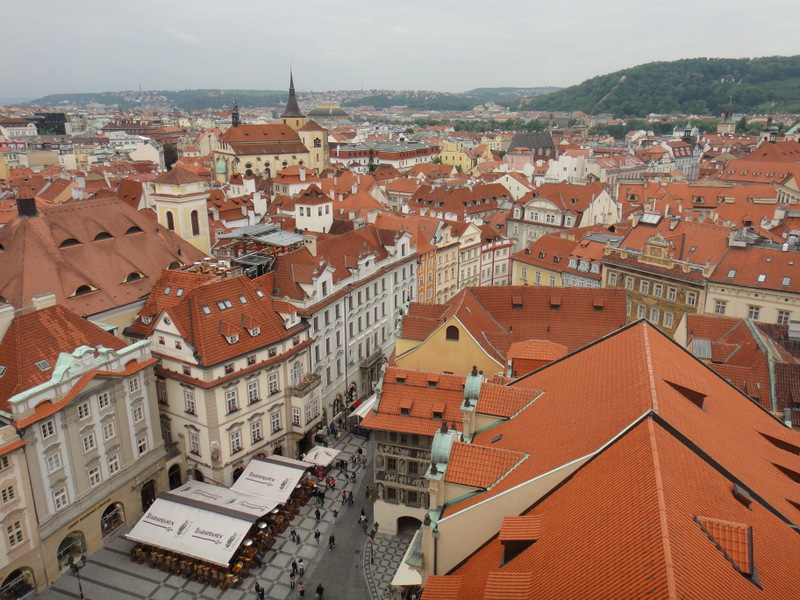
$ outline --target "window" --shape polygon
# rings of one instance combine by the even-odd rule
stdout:
[[[171,211],[167,211],[166,213],[167,221],[167,226],[170,231],[175,231],[174,217],[173,213]]]
[[[61,488],[53,492],[53,497],[55,510],[58,511],[65,507],[68,503],[68,497],[67,493],[66,488]]]
[[[694,306],[696,305],[697,295],[695,292],[687,292],[686,300],[686,304],[689,306]]]
[[[10,465],[7,454],[2,456],[0,456],[0,471],[7,469]]]
[[[608,282],[609,286],[616,286],[617,284],[617,274],[615,273],[609,273]]]
[[[665,312],[664,317],[664,326],[670,329],[673,325],[674,314],[671,312]]]
[[[748,306],[748,318],[752,320],[758,320],[758,319],[760,315],[760,308],[762,307],[758,306],[757,306],[752,305]]]
[[[646,306],[642,305],[638,305],[637,312],[638,319],[639,318],[645,318],[646,316]]]
[[[270,373],[268,376],[268,393],[271,395],[280,391],[279,388],[279,377],[278,373]]]
[[[90,415],[90,410],[88,402],[84,402],[79,405],[77,409],[79,420],[87,419]]]
[[[387,472],[397,472],[397,459],[392,457],[387,457],[386,460],[386,468]]]
[[[552,275],[550,276],[549,277],[549,286],[555,286],[556,284],[556,277]]]
[[[191,367],[184,365],[182,370],[183,374],[183,375],[190,376],[192,375]]]
[[[110,406],[110,396],[108,392],[103,392],[98,394],[97,398],[98,408],[101,411]]]
[[[189,433],[189,453],[200,456],[200,444],[199,435],[197,432],[191,431]]]
[[[534,283],[536,284],[540,284],[541,280],[541,274],[539,271],[535,271],[534,276]]]
[[[12,501],[16,498],[15,490],[13,485],[9,485],[9,486],[0,490],[0,500],[2,501],[2,505]]]
[[[662,296],[662,284],[658,283],[655,283],[653,287],[653,296],[659,298]]]
[[[20,521],[16,521],[6,527],[7,531],[7,537],[9,544],[9,548],[14,548],[20,544],[24,541],[24,536],[23,536],[21,523]]]
[[[41,434],[43,439],[47,439],[55,435],[54,423],[53,420],[48,420],[40,425]]]
[[[714,313],[719,315],[723,315],[725,314],[727,302],[723,300],[716,300],[715,302]]]
[[[257,359],[255,354],[253,354],[247,356],[247,366],[252,366],[256,364]]]
[[[631,277],[626,277],[626,289],[629,290],[633,290],[634,288],[634,279]]]
[[[139,391],[140,387],[139,377],[134,377],[130,379],[129,378],[128,384],[130,393],[134,393],[138,391]]]
[[[297,425],[300,426],[301,424],[301,412],[299,408],[293,406],[292,411],[292,421],[293,425]]]
[[[656,325],[660,324],[659,323],[660,317],[660,310],[657,308],[651,308],[650,311],[650,316],[649,321]]]
[[[273,434],[281,430],[281,420],[279,411],[271,414],[270,418],[271,424],[271,430]]]
[[[258,381],[252,381],[247,384],[248,403],[252,403],[256,402],[260,399],[259,394],[259,388]]]
[[[195,396],[193,392],[188,391],[184,391],[185,403],[185,411],[190,414],[195,415],[197,414],[196,409]]]
[[[790,311],[780,310],[779,309],[778,314],[777,323],[783,325],[788,325],[790,318]]]
[[[109,476],[113,475],[119,471],[120,467],[119,456],[115,454],[108,458],[108,468]]]
[[[52,473],[58,470],[62,467],[60,452],[56,452],[46,458],[48,473]]]
[[[96,448],[96,440],[94,431],[83,437],[83,443],[84,451],[87,452]]]
[[[97,466],[92,468],[88,471],[90,487],[94,487],[98,485],[102,480],[99,466]]]
[[[252,443],[255,444],[263,439],[262,424],[261,420],[259,420],[251,423],[251,435]]]
[[[136,423],[141,422],[144,418],[144,410],[142,406],[138,406],[133,409],[132,413],[133,417],[133,422]]]
[[[226,363],[224,366],[224,374],[230,374],[234,372],[234,364],[235,363],[231,362],[230,363]]]
[[[387,487],[386,490],[386,495],[387,501],[393,502],[397,502],[397,488]]]
[[[319,400],[317,399],[308,403],[305,407],[305,411],[306,423],[308,423],[319,415]]]
[[[675,302],[677,297],[677,292],[676,288],[670,287],[669,286],[667,293],[667,300],[671,302]]]
[[[452,325],[447,327],[446,332],[446,340],[451,341],[459,341],[460,333],[458,327]]]
[[[182,348],[182,341],[180,340],[175,340],[174,343],[175,349],[181,350]]]
[[[160,335],[158,337],[158,344],[161,345],[165,345],[165,337]]]
[[[640,293],[646,296],[649,292],[649,281],[644,280],[640,280]]]
[[[274,347],[272,347],[268,349],[268,356],[269,358],[273,358],[276,357],[277,353],[277,349]]]
[[[238,397],[237,390],[233,389],[226,392],[225,396],[226,402],[227,412],[230,413],[235,411],[239,409],[238,402]]]
[[[230,450],[231,454],[241,451],[243,449],[241,439],[241,431],[236,431],[229,434]]]
[[[141,455],[147,452],[147,440],[146,435],[142,437],[138,438],[136,444],[137,444],[137,448],[139,455]]]
[[[107,422],[102,428],[104,441],[106,441],[114,437],[115,437],[115,431],[114,422]]]

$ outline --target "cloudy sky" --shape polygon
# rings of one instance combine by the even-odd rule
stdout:
[[[371,88],[422,89],[458,92],[478,87],[568,86],[598,75],[648,62],[699,57],[746,57],[799,54],[800,8],[797,0],[673,0],[669,2],[573,0],[509,0],[494,2],[483,0],[370,0],[138,0],[130,3],[113,0],[10,0],[2,6],[4,59],[0,60],[0,98],[33,98],[53,93],[156,89],[219,88],[286,89],[290,63],[298,91]]]

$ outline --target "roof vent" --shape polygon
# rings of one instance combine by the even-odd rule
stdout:
[[[492,438],[491,443],[493,444],[499,441],[503,438],[503,434],[502,433],[497,435]]]

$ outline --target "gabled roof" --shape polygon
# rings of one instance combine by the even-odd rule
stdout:
[[[173,168],[157,177],[153,181],[153,183],[159,184],[182,185],[206,181],[196,174],[183,168],[173,166]]]
[[[751,288],[762,289],[794,294],[800,293],[800,255],[796,252],[783,252],[779,249],[774,249],[752,246],[744,248],[732,247],[709,278],[711,282],[718,284],[733,285]]]
[[[21,392],[51,380],[60,353],[72,354],[79,346],[97,347],[102,346],[115,350],[123,349],[127,344],[115,336],[64,307],[56,305],[46,308],[17,314],[0,342],[0,367],[4,367],[4,372],[0,378],[0,410],[10,411],[8,399]]]
[[[510,470],[526,456],[522,453],[512,452],[454,441],[445,475],[445,481],[466,486],[481,488],[487,488]]]

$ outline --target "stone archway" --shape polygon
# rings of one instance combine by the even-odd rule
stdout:
[[[195,480],[200,482],[204,482],[204,476],[200,469],[195,468],[194,471],[194,476]]]
[[[24,567],[13,571],[5,578],[0,586],[0,597],[3,600],[14,600],[25,596],[35,589],[35,581],[33,572],[29,567]]]
[[[182,471],[180,465],[174,464],[169,468],[168,473],[169,489],[172,490],[177,488],[182,485]]]
[[[70,557],[77,557],[86,553],[86,544],[84,534],[80,531],[74,531],[69,534],[63,539],[58,548],[57,555],[57,559],[59,570],[63,569],[68,563]]]
[[[150,480],[142,486],[141,495],[142,511],[146,512],[155,500],[156,495],[155,486],[155,480]]]
[[[415,532],[419,529],[422,523],[419,519],[407,516],[397,518],[397,535],[408,536],[413,536]]]
[[[233,483],[235,483],[242,474],[244,472],[244,468],[242,467],[237,467],[233,472]]]
[[[100,526],[101,524],[101,533],[102,537],[106,537],[115,531],[125,523],[125,516],[123,504],[119,502],[113,502],[106,508],[101,517]]]
[[[282,456],[283,454],[283,447],[280,445],[279,445],[275,447],[272,454]]]

